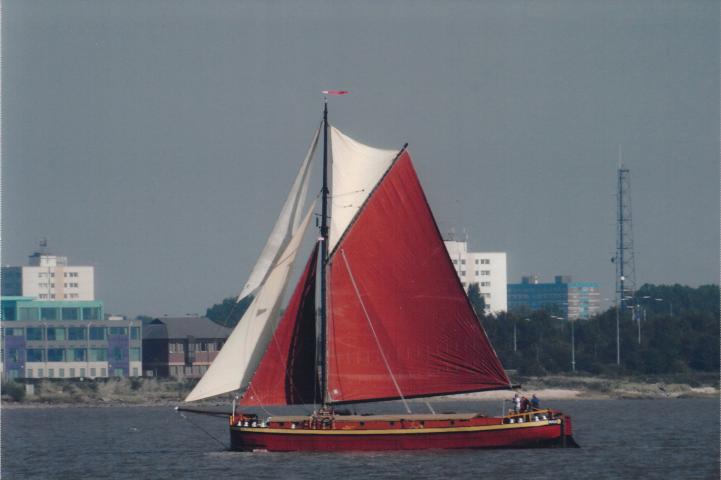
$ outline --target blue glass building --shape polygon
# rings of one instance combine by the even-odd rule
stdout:
[[[2,327],[2,345],[3,377],[8,378],[84,378],[141,376],[142,372],[141,359],[141,325],[139,321],[117,320],[106,320],[102,301],[93,300],[72,301],[38,300],[31,297],[14,296],[0,298]]]
[[[537,275],[522,277],[521,283],[515,284],[508,284],[508,306],[511,311],[515,309],[526,308],[533,310],[544,310],[557,313],[567,319],[587,319],[600,312],[600,298],[598,282],[573,282],[570,276],[556,276],[553,283],[541,283]]]

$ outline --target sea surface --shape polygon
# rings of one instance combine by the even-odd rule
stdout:
[[[227,422],[224,418],[178,413],[171,407],[91,407],[2,409],[2,479],[207,479],[226,478],[261,479],[330,478],[346,480],[352,478],[431,479],[581,479],[719,479],[719,401],[715,399],[674,399],[670,400],[570,400],[549,402],[546,406],[558,408],[572,415],[575,437],[582,449],[478,450],[324,454],[294,453],[248,453],[227,451]],[[501,412],[501,402],[432,402],[435,411],[481,411],[495,416]],[[412,406],[417,413],[428,411],[421,401]],[[384,405],[386,412],[398,406]]]

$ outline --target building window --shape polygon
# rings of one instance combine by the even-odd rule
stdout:
[[[38,378],[42,378],[44,375],[44,370],[43,368],[39,368],[37,373],[38,377]]]
[[[64,378],[65,376],[65,369],[63,368],[59,368],[59,376],[60,378]]]
[[[40,319],[43,320],[57,320],[58,316],[57,315],[57,309],[55,308],[40,308]]]
[[[141,359],[141,352],[140,348],[130,348],[129,351],[129,360],[132,361],[140,361]]]
[[[23,336],[23,329],[21,328],[5,328],[4,331],[5,336]]]
[[[63,309],[62,307],[62,319],[71,321],[72,320],[79,320],[80,318],[79,313],[79,309],[77,308],[64,307]]]
[[[461,259],[461,264],[464,265],[466,264],[466,260],[465,259]]]
[[[105,338],[105,328],[103,327],[90,327],[90,340],[104,340]]]
[[[138,368],[136,367],[135,366],[132,370],[132,376],[135,377],[139,376],[138,373]]]
[[[47,351],[48,361],[51,362],[61,362],[65,361],[65,351],[66,350],[62,349],[52,348],[54,349],[48,349]]]
[[[48,377],[50,378],[54,378],[54,368],[48,368]]]
[[[33,378],[33,369],[27,369],[26,372],[26,377],[29,378]]]
[[[80,368],[80,377],[85,377],[86,373],[86,369],[84,368]]]
[[[123,349],[120,347],[113,347],[112,350],[111,360],[114,361],[122,361],[123,359]]]
[[[19,363],[23,361],[22,356],[22,351],[18,349],[9,349],[7,350],[8,360],[11,362],[15,363]]]
[[[11,321],[17,320],[16,319],[16,309],[12,307],[3,307],[2,310],[2,320]]]
[[[83,320],[100,320],[100,309],[97,307],[83,307],[82,310],[82,314]]]
[[[461,276],[466,276],[466,271],[462,271],[460,272]]]
[[[87,361],[87,350],[82,348],[78,348],[74,349],[68,349],[68,358],[72,361],[82,362]]]
[[[113,376],[116,377],[122,377],[124,376],[124,372],[122,368],[115,368],[113,371]]]
[[[139,339],[140,335],[140,328],[138,327],[131,327],[130,331],[131,333],[131,339],[135,340]]]
[[[26,351],[27,361],[30,362],[43,362],[44,360],[44,350],[42,349],[29,349]]]
[[[127,336],[127,328],[125,327],[110,327],[109,330],[109,335],[114,335]]]
[[[485,287],[489,287],[491,286],[491,282],[482,282],[481,281],[480,286]]]
[[[90,348],[89,351],[89,357],[90,361],[107,361],[107,349],[103,348]],[[101,376],[105,376],[104,372]]]
[[[30,308],[19,308],[19,320],[24,321],[35,321],[39,319],[39,308],[28,307]]]
[[[481,273],[482,276],[488,276],[490,275],[490,271],[488,270],[482,270]]]
[[[47,340],[54,341],[62,341],[66,340],[66,335],[65,328],[61,327],[53,327],[47,329]]]
[[[86,328],[82,327],[68,327],[68,340],[86,340]]]
[[[102,377],[107,377],[107,371],[104,367],[100,369],[101,378]]]
[[[458,263],[459,262],[455,259],[451,261],[454,263],[452,264],[457,265]]]
[[[69,368],[69,377],[75,377],[75,368]]]
[[[490,264],[490,259],[481,259],[481,264]]]
[[[96,376],[97,372],[95,367],[91,367],[90,370],[90,374],[91,378],[97,377]]]

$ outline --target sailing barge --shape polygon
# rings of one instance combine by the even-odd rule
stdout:
[[[190,402],[238,390],[243,393],[229,420],[231,450],[301,451],[402,450],[428,449],[574,446],[570,416],[551,409],[489,417],[477,413],[413,414],[408,399],[513,388],[470,304],[448,254],[405,145],[400,151],[376,149],[356,141],[329,125],[326,100],[322,120],[267,243],[238,299],[253,293],[253,301],[204,376],[185,400]],[[304,209],[311,161],[322,132],[323,142],[320,233],[284,313],[280,314],[281,302],[297,252],[316,205]],[[407,413],[384,415],[341,415],[334,410],[338,405],[400,399]],[[247,407],[301,405],[316,406],[309,416],[260,416],[241,411]],[[316,295],[320,301],[319,316],[316,310]]]

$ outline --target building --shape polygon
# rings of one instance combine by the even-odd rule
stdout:
[[[36,252],[29,256],[29,266],[12,266],[2,267],[0,290],[3,296],[19,296],[30,297],[42,300],[77,300],[88,301],[95,300],[94,283],[94,266],[72,266],[68,265],[67,257],[44,253],[45,243],[41,243],[41,251]]]
[[[465,290],[473,283],[477,283],[486,305],[486,313],[495,313],[507,310],[507,268],[505,252],[469,252],[466,241],[445,240],[444,242],[447,250]]]
[[[29,256],[29,266],[2,267],[0,307],[2,350],[2,372],[4,378],[96,378],[142,376],[142,346],[141,325],[140,321],[129,321],[121,317],[106,318],[102,301],[95,300],[94,283],[94,266],[68,266],[67,257],[46,253],[47,242],[42,240],[38,251]]]
[[[600,300],[599,285],[594,282],[573,282],[570,276],[556,276],[553,283],[541,283],[538,275],[523,276],[520,284],[508,284],[508,305],[511,310],[525,307],[534,310],[556,311],[560,315],[568,319],[587,319],[600,312]]]
[[[146,376],[171,377],[181,378],[186,377],[199,377],[203,375],[217,355],[232,330],[217,324],[205,317],[187,317],[171,318],[166,317],[156,319],[145,325],[143,333],[143,363]]]
[[[140,376],[142,372],[141,359],[141,326],[139,321],[117,320],[105,320],[102,301],[73,301],[39,300],[29,297],[9,296],[0,298],[2,316],[3,376],[7,378],[94,378]]]

